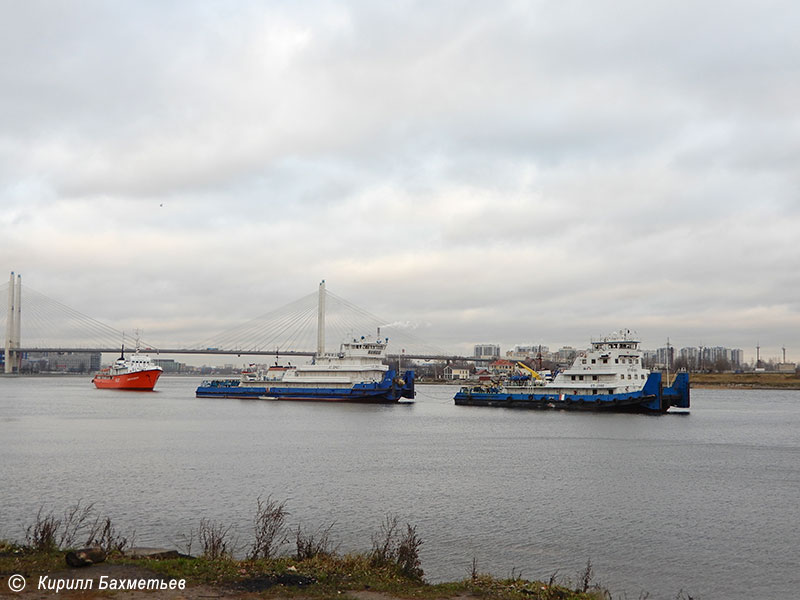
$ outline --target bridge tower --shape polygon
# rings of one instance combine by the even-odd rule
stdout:
[[[19,371],[20,354],[14,349],[20,348],[21,330],[21,275],[15,276],[13,270],[10,275],[9,285],[7,315],[5,347],[4,361],[5,365],[4,369],[5,373],[13,373],[15,369]]]
[[[325,280],[322,280],[319,286],[318,308],[317,331],[317,355],[321,357],[325,352],[325,300],[326,296],[325,285]]]

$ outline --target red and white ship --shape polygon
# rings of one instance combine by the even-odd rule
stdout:
[[[101,370],[94,377],[92,381],[98,389],[118,389],[152,391],[162,372],[162,368],[154,364],[149,355],[140,354],[138,350],[127,359],[125,358],[123,345],[122,353],[112,366]]]

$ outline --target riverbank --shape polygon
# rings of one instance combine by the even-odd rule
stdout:
[[[743,373],[690,373],[691,388],[731,388],[754,389],[800,389],[800,377],[795,373],[762,373],[747,372]]]
[[[405,598],[465,600],[469,597],[496,600],[591,600],[610,599],[608,592],[593,583],[590,563],[574,585],[554,576],[548,581],[529,580],[513,575],[505,580],[480,573],[474,564],[470,575],[462,581],[434,584],[426,583],[421,576],[409,575],[391,561],[382,563],[368,554],[348,554],[325,553],[302,559],[296,557],[250,560],[234,560],[230,558],[132,558],[120,553],[112,554],[105,562],[78,569],[67,569],[63,551],[37,551],[15,544],[0,541],[0,595],[19,589],[23,577],[27,585],[13,596],[29,600],[55,597],[88,599],[122,595],[127,599],[150,598],[180,598],[192,600],[203,598],[339,598],[353,600],[393,600]]]

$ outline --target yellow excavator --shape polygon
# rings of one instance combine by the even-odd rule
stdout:
[[[516,366],[521,368],[530,373],[531,377],[536,380],[543,381],[542,376],[537,372],[523,363],[517,361]]]

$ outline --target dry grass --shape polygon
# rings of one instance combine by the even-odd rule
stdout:
[[[755,373],[747,372],[745,373],[692,373],[690,377],[691,387],[732,388],[769,389],[800,389],[800,378],[795,374],[773,373]]]

